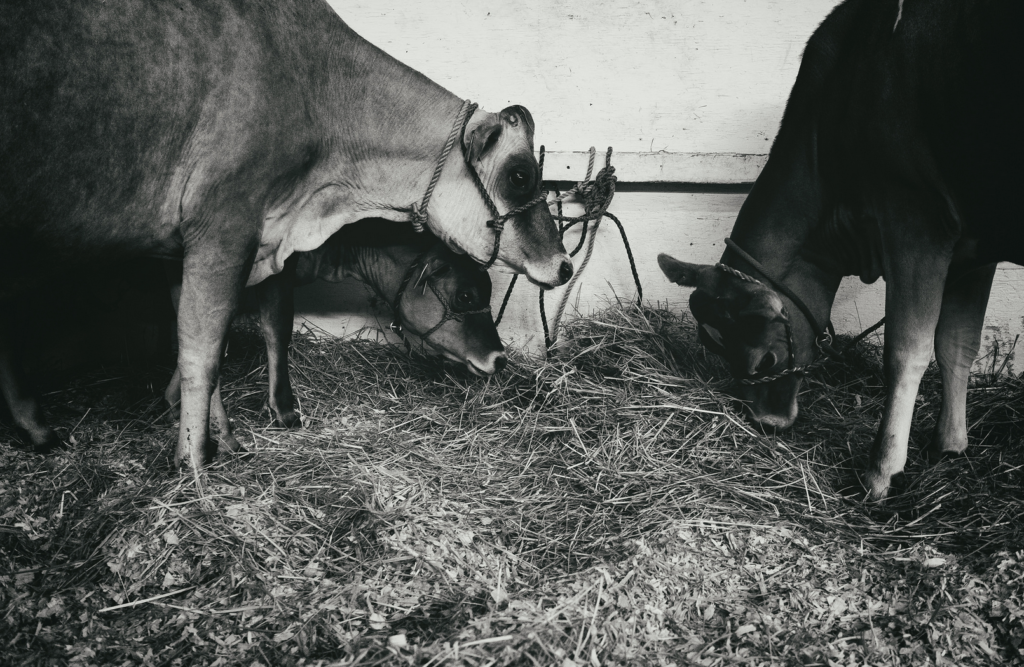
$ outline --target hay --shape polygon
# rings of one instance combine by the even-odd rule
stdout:
[[[163,420],[159,394],[168,370],[103,372],[46,397],[59,431],[77,444],[49,460],[0,446],[0,596],[4,609],[0,638],[15,664],[137,664],[474,664],[782,664],[981,664],[1014,657],[1024,635],[1021,538],[1020,380],[1003,372],[975,379],[969,394],[971,426],[968,455],[929,467],[913,454],[898,494],[886,505],[865,505],[857,479],[881,411],[880,352],[865,344],[845,363],[827,364],[806,382],[801,417],[790,434],[761,435],[745,422],[728,396],[724,368],[696,344],[692,322],[664,311],[619,306],[569,324],[551,361],[542,363],[516,354],[505,373],[483,381],[442,363],[368,341],[296,336],[291,364],[306,429],[292,432],[270,428],[261,340],[252,325],[233,331],[224,377],[224,397],[249,456],[220,459],[196,482],[168,472],[177,429]],[[937,374],[931,369],[922,387],[911,450],[925,445],[938,408]]]

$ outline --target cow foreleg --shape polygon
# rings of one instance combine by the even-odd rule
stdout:
[[[11,414],[17,431],[24,443],[32,447],[35,452],[48,455],[53,449],[61,447],[63,443],[55,432],[46,425],[39,402],[29,387],[29,383],[20,365],[12,354],[11,341],[4,325],[0,322],[0,389]]]
[[[219,379],[211,395],[210,411],[212,431],[219,450],[225,452],[235,452],[244,450],[233,435],[229,418],[223,404]],[[182,283],[182,266],[181,262],[167,261],[165,265],[165,272],[168,280],[172,304],[174,312],[178,312],[181,297]],[[181,386],[181,376],[180,369],[176,368],[164,393],[164,399],[168,407],[168,412],[173,420],[179,418],[180,414]]]
[[[211,430],[218,447],[218,452],[231,452],[244,451],[244,449],[233,435],[230,420],[222,401],[220,380],[212,391],[210,404]],[[164,398],[173,420],[180,416],[181,380],[180,370],[176,369],[164,393]]]
[[[894,244],[898,251],[886,251],[886,327],[883,359],[887,393],[881,424],[872,448],[865,483],[869,499],[885,499],[893,476],[903,470],[906,461],[910,429],[920,381],[930,360],[935,331],[941,310],[943,290],[950,260],[950,250],[945,248],[927,248],[908,239],[906,243]]]
[[[179,355],[178,363],[181,379],[181,414],[179,440],[175,461],[178,466],[184,464],[197,468],[212,459],[213,452],[208,439],[211,398],[216,387],[219,367],[228,328],[237,306],[255,254],[256,241],[237,237],[218,244],[209,239],[185,255],[181,297],[178,312]]]
[[[295,401],[289,378],[288,355],[294,319],[295,256],[286,261],[283,271],[266,279],[256,287],[260,308],[261,326],[267,349],[269,385],[269,403],[277,422],[290,429],[301,426],[300,416],[295,409]]]
[[[932,442],[927,453],[933,462],[946,453],[962,453],[967,445],[966,399],[970,370],[979,349],[985,313],[996,265],[990,264],[962,274],[951,271],[946,283],[935,340],[935,353],[942,377],[942,403]]]

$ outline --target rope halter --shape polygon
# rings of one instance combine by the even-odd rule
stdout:
[[[426,257],[430,253],[429,249],[419,255],[409,267],[404,276],[392,305],[394,319],[388,327],[391,331],[399,335],[406,344],[404,333],[408,331],[422,340],[426,340],[449,321],[463,322],[468,315],[487,314],[491,312],[489,305],[475,310],[456,310],[436,286],[431,275],[425,275],[428,268]],[[422,333],[402,322],[401,307],[402,300],[418,269],[419,276],[424,279],[425,285],[429,287],[442,306],[443,312],[441,319],[433,327]]]
[[[416,232],[423,232],[427,221],[427,209],[432,194],[439,180],[445,164],[457,139],[462,147],[464,161],[476,187],[490,212],[491,218],[485,222],[487,227],[494,230],[494,243],[491,255],[487,262],[481,265],[481,270],[486,270],[494,264],[498,257],[501,236],[506,221],[546,201],[548,193],[543,191],[532,200],[503,214],[500,213],[465,151],[465,131],[472,116],[478,105],[465,99],[456,117],[447,140],[439,156],[432,176],[421,202],[411,204],[410,220]]]
[[[825,326],[820,325],[808,306],[789,288],[771,276],[764,266],[736,244],[731,238],[725,238],[726,245],[751,266],[769,282],[771,287],[752,276],[730,266],[721,263],[715,264],[716,268],[737,278],[779,292],[788,298],[804,315],[815,334],[815,344],[818,350],[818,357],[809,364],[796,365],[796,356],[790,317],[784,305],[782,313],[786,330],[789,360],[787,368],[772,374],[740,377],[736,376],[737,380],[743,385],[755,385],[769,383],[790,375],[803,374],[822,363],[826,357],[838,358],[842,355],[831,346],[834,334],[831,322],[827,321]],[[851,346],[878,327],[881,323],[865,332],[854,341]]]

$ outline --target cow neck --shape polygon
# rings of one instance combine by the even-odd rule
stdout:
[[[385,301],[389,306],[394,303],[404,276],[410,264],[414,262],[419,253],[415,248],[404,246],[357,246],[344,248],[341,265],[346,275],[353,277],[369,286],[379,298]]]
[[[814,318],[808,319],[797,304],[782,291],[775,289],[791,315],[796,317],[792,333],[800,358],[793,363],[806,364],[813,355],[815,337],[821,332],[814,330],[815,326],[824,327],[829,321],[833,301],[841,277],[830,274],[804,257],[802,250],[820,222],[821,195],[814,167],[812,142],[795,141],[788,147],[777,141],[768,162],[741,208],[731,235],[731,240],[757,261],[771,278],[791,290],[810,311]],[[728,247],[722,257],[722,264],[760,278],[760,270]]]
[[[541,192],[532,200],[501,214],[475,166],[467,160],[463,149],[466,130],[478,116],[487,116],[477,105],[461,99],[370,44],[362,41],[356,50],[339,47],[333,70],[349,72],[357,65],[365,69],[365,53],[371,54],[375,71],[374,79],[361,91],[353,114],[351,86],[328,85],[328,89],[345,91],[343,97],[337,100],[337,108],[346,110],[345,126],[359,128],[359,132],[342,134],[331,147],[344,157],[343,165],[357,165],[352,182],[361,192],[355,205],[362,208],[362,217],[381,217],[396,221],[410,220],[418,231],[424,228],[432,193],[447,165],[462,172],[477,189],[479,200],[468,196],[459,197],[463,218],[472,226],[461,231],[433,229],[450,246],[460,246],[459,237],[480,235],[477,225],[492,232],[491,250],[486,258],[475,257],[485,271],[497,262],[504,225],[516,216],[544,203],[548,193]],[[326,131],[337,124],[327,122]]]
[[[323,71],[305,99],[310,124],[304,131],[306,168],[298,169],[286,192],[270,205],[265,218],[260,247],[250,279],[251,285],[283,269],[284,261],[293,253],[315,250],[342,226],[371,216],[399,222],[408,221],[411,203],[420,200],[432,175],[438,154],[450,132],[452,121],[464,102],[459,98],[352,34],[346,36],[324,65]],[[481,218],[487,214],[481,204],[473,202]]]

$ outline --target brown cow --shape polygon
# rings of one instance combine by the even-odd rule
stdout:
[[[566,283],[573,269],[540,193],[539,170],[532,149],[533,121],[526,109],[513,106],[497,114],[476,109],[360,38],[321,0],[281,0],[238,3],[225,0],[85,0],[72,4],[43,0],[5,5],[0,22],[0,300],[10,296],[45,272],[114,255],[141,255],[184,259],[179,334],[182,414],[176,462],[198,467],[213,454],[207,446],[209,407],[227,329],[243,287],[279,273],[292,253],[317,249],[341,226],[372,216],[401,222],[416,216],[453,249],[521,273],[545,288]],[[5,382],[2,391],[20,427],[19,415],[39,415],[36,402]],[[9,353],[0,352],[0,369],[17,376]],[[46,434],[29,433],[34,445],[48,445]],[[451,159],[439,159],[450,141],[455,145]],[[5,312],[0,328],[10,327],[13,314]]]
[[[1024,4],[1016,0],[965,2],[958,0],[848,0],[836,8],[811,37],[769,159],[740,212],[720,266],[691,265],[662,254],[658,262],[671,281],[696,288],[689,301],[705,345],[724,356],[743,385],[743,396],[754,420],[767,427],[786,428],[795,421],[801,370],[814,361],[841,277],[856,274],[866,282],[886,278],[886,321],[884,365],[888,394],[865,480],[869,498],[885,498],[892,476],[903,470],[917,390],[934,346],[943,381],[943,398],[931,453],[962,452],[967,444],[965,404],[968,374],[979,347],[981,329],[996,261],[1024,262],[1024,226],[1016,190],[1024,179],[1024,151],[1017,95],[1024,84],[1024,54],[1018,32],[1024,21]]]

